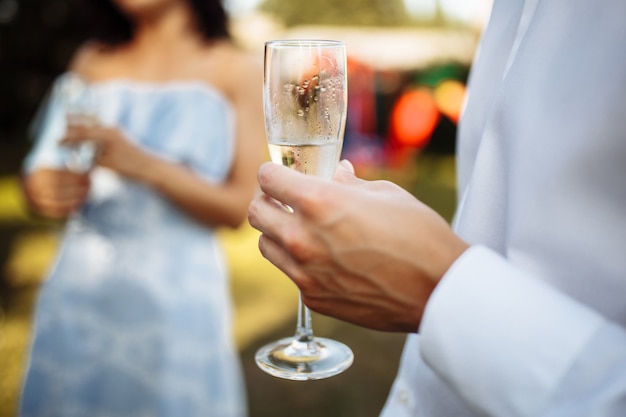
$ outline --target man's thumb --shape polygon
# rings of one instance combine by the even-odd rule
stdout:
[[[333,178],[335,181],[346,184],[359,183],[363,181],[355,176],[355,170],[353,165],[347,160],[345,159],[340,161]]]

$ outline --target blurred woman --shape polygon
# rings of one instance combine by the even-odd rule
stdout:
[[[92,37],[77,52],[67,72],[88,80],[95,98],[100,104],[98,125],[68,125],[57,84],[47,102],[34,147],[25,163],[24,191],[34,211],[51,218],[65,218],[80,209],[87,231],[69,228],[64,235],[56,262],[42,288],[36,308],[34,334],[20,407],[22,416],[245,416],[247,411],[243,380],[231,333],[231,305],[225,264],[213,230],[220,226],[236,227],[244,218],[256,186],[256,171],[264,154],[263,123],[260,93],[261,67],[233,44],[228,35],[226,15],[220,0],[90,0]],[[89,139],[98,149],[93,170],[84,174],[67,171],[61,157],[63,147],[76,145]]]

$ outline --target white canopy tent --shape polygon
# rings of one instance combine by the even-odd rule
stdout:
[[[423,68],[434,63],[447,62],[456,62],[469,65],[474,55],[479,37],[479,33],[471,29],[442,27],[410,28],[357,27],[337,26],[301,26],[285,28],[265,15],[258,13],[236,19],[233,23],[231,31],[240,44],[251,50],[262,50],[264,41],[275,39],[294,39],[298,38],[337,39],[346,42],[349,56],[377,70],[406,70]]]

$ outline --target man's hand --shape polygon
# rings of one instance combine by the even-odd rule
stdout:
[[[250,204],[248,217],[251,225],[262,232],[259,247],[263,255],[291,278],[301,290],[303,300],[312,310],[373,329],[392,331],[416,332],[429,297],[441,277],[468,246],[451,229],[442,217],[401,188],[387,181],[364,181],[354,176],[351,165],[344,160],[337,171],[334,182],[300,173],[271,163],[264,164],[259,171],[259,182],[263,193]],[[285,209],[284,205],[291,206],[293,213]]]

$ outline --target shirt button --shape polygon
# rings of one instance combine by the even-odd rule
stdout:
[[[407,405],[409,400],[409,394],[407,390],[403,389],[398,392],[397,397],[399,402],[404,405]]]

